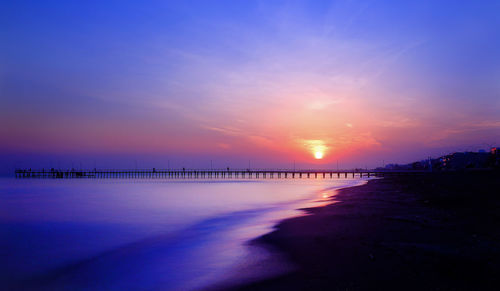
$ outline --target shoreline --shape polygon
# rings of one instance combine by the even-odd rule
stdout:
[[[320,207],[304,209],[309,214],[280,221],[273,231],[250,242],[265,248],[275,249],[298,267],[296,271],[229,289],[234,290],[371,290],[375,289],[390,290],[495,290],[500,283],[500,199],[494,189],[500,189],[500,172],[476,173],[457,173],[435,173],[417,177],[394,177],[370,180],[367,184],[337,190],[337,195],[333,196],[335,203]]]
[[[247,283],[290,272],[288,261],[276,259],[275,252],[246,250],[248,241],[272,231],[275,223],[304,213],[299,208],[317,206],[332,202],[325,199],[325,193],[333,194],[340,187],[349,187],[363,182],[357,179],[335,182],[328,180],[326,184],[313,180],[296,181],[291,184],[286,180],[274,180],[270,185],[267,181],[258,182],[258,188],[250,188],[246,185],[240,186],[238,181],[223,181],[224,184],[237,182],[236,189],[246,194],[260,193],[262,197],[243,201],[262,201],[253,208],[249,208],[247,203],[243,203],[239,210],[216,212],[195,220],[173,231],[169,230],[147,234],[131,235],[128,241],[123,242],[119,239],[109,246],[96,244],[84,255],[70,247],[66,256],[56,256],[45,264],[39,252],[21,249],[5,262],[24,272],[8,271],[16,275],[2,277],[4,284],[13,289],[34,289],[83,288],[91,284],[95,286],[111,286],[122,283],[114,279],[126,275],[120,273],[120,267],[130,261],[143,266],[134,272],[154,273],[158,260],[165,260],[165,266],[162,270],[169,267],[168,261],[174,262],[173,258],[182,266],[192,266],[196,268],[186,268],[186,273],[178,272],[190,280],[179,280],[179,286],[194,285],[194,280],[205,281],[195,286],[199,290],[215,285],[220,289],[222,284],[227,283],[226,287]],[[56,192],[52,187],[47,188],[44,184],[61,185],[67,184],[60,193],[78,193],[72,197],[86,197],[84,201],[94,201],[93,197],[104,197],[95,201],[107,201],[107,195],[120,192],[120,197],[128,198],[130,193],[145,189],[155,194],[155,188],[144,188],[141,184],[130,189],[131,180],[118,183],[118,189],[114,182],[103,184],[94,180],[63,181],[55,180],[33,180],[28,184],[42,185],[43,191],[30,185],[23,185],[20,191],[13,187],[12,193],[26,193],[25,189],[29,188],[37,197],[51,197],[42,194]],[[50,247],[68,232],[69,242],[79,243],[79,240],[71,240],[71,229],[84,234],[84,238],[89,234],[103,234],[96,226],[83,223],[70,223],[64,228],[58,227],[57,220],[53,218],[55,222],[51,221],[10,227],[12,238],[18,238],[13,231],[24,234],[23,241],[35,241],[45,238],[45,252],[52,251],[57,255],[58,251]],[[196,260],[189,264],[183,258],[193,257],[197,245],[202,249],[212,248],[212,252],[203,251],[197,259],[205,259],[206,263],[200,263]],[[163,276],[149,278],[143,282],[144,286],[158,282],[158,286],[167,281]],[[29,266],[24,258],[31,255],[35,263],[40,262],[38,267],[29,269],[21,266]],[[189,277],[193,270],[200,270],[204,267],[208,272]],[[241,269],[229,275],[234,264],[241,265]],[[73,185],[80,185],[84,182],[92,188],[74,188]],[[282,198],[262,199],[281,192]],[[201,190],[212,193],[205,185],[196,185]],[[20,258],[21,265],[10,264],[15,258]],[[8,249],[18,250],[11,246],[17,242],[11,239]],[[227,258],[220,259],[223,252],[228,252]],[[76,279],[83,276],[88,277],[87,281]],[[214,262],[218,265],[217,269],[210,268]],[[112,236],[114,228],[110,227],[108,231]],[[164,195],[165,188],[160,184],[160,189]],[[17,180],[10,178],[12,183],[19,184]],[[84,193],[97,193],[90,197]],[[86,244],[78,247],[84,251]],[[177,284],[174,279],[167,284]],[[273,191],[261,192],[267,189],[274,189]],[[177,274],[175,268],[170,274]],[[251,195],[241,195],[241,199]],[[152,180],[151,185],[159,183]],[[99,209],[108,205],[103,203]],[[121,211],[117,217],[123,217]],[[226,198],[219,201],[226,203]],[[105,223],[101,227],[110,226]],[[137,280],[146,276],[138,276]],[[248,189],[255,189],[247,193]],[[155,223],[156,219],[149,221]]]
[[[290,219],[308,215],[307,210],[327,206],[336,203],[336,193],[340,190],[364,185],[370,180],[366,178],[357,178],[355,179],[348,179],[352,182],[350,184],[330,186],[317,190],[313,191],[315,197],[309,197],[287,203],[285,204],[293,205],[274,212],[288,212],[288,215],[279,215],[282,217],[272,219],[266,232],[260,234],[249,238],[242,244],[251,254],[250,264],[242,264],[231,271],[236,275],[231,275],[221,280],[214,283],[203,286],[202,290],[212,291],[219,290],[226,290],[252,283],[258,281],[264,280],[287,274],[295,270],[297,266],[273,246],[268,244],[256,243],[258,239],[274,231],[277,224]],[[255,257],[261,255],[263,259],[255,263]],[[329,193],[330,195],[326,197],[324,193]]]

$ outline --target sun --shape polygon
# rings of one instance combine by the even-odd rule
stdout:
[[[308,155],[310,154],[317,160],[322,160],[329,151],[330,150],[330,146],[323,140],[319,139],[314,139],[316,140],[301,140],[304,144],[306,150],[308,151]]]

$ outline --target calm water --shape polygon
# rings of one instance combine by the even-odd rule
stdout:
[[[317,179],[305,180],[201,181],[121,180],[18,180],[5,178],[0,180],[0,282],[2,286],[41,287],[48,290],[58,289],[75,290],[115,290],[132,289],[191,290],[209,286],[242,282],[286,271],[293,267],[269,251],[245,243],[267,232],[281,219],[303,214],[295,209],[326,204],[328,197],[335,195],[335,189],[365,183],[359,179],[325,180]]]

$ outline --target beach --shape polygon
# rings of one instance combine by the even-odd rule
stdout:
[[[497,290],[500,282],[500,197],[497,192],[500,187],[500,172],[454,172],[426,174],[421,176],[402,176],[371,180],[365,185],[338,190],[334,198],[336,202],[327,206],[305,209],[310,215],[287,219],[278,224],[274,231],[254,240],[249,243],[275,249],[296,265],[295,271],[279,276],[235,288],[233,290]]]

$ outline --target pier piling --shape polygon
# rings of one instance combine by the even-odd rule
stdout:
[[[342,176],[346,178],[350,175],[361,178],[382,177],[388,175],[417,174],[423,174],[427,171],[385,171],[365,170],[361,171],[317,170],[267,170],[232,170],[228,169],[220,170],[187,169],[173,170],[171,169],[165,170],[154,169],[136,170],[100,170],[96,169],[88,170],[72,170],[57,169],[45,170],[19,169],[15,170],[15,178],[20,179],[29,179],[35,178],[40,179],[44,178],[59,179],[241,179],[280,179],[297,178],[301,179],[305,176],[310,179],[312,173],[317,180],[319,175],[322,179],[332,179],[335,177],[339,180]]]

